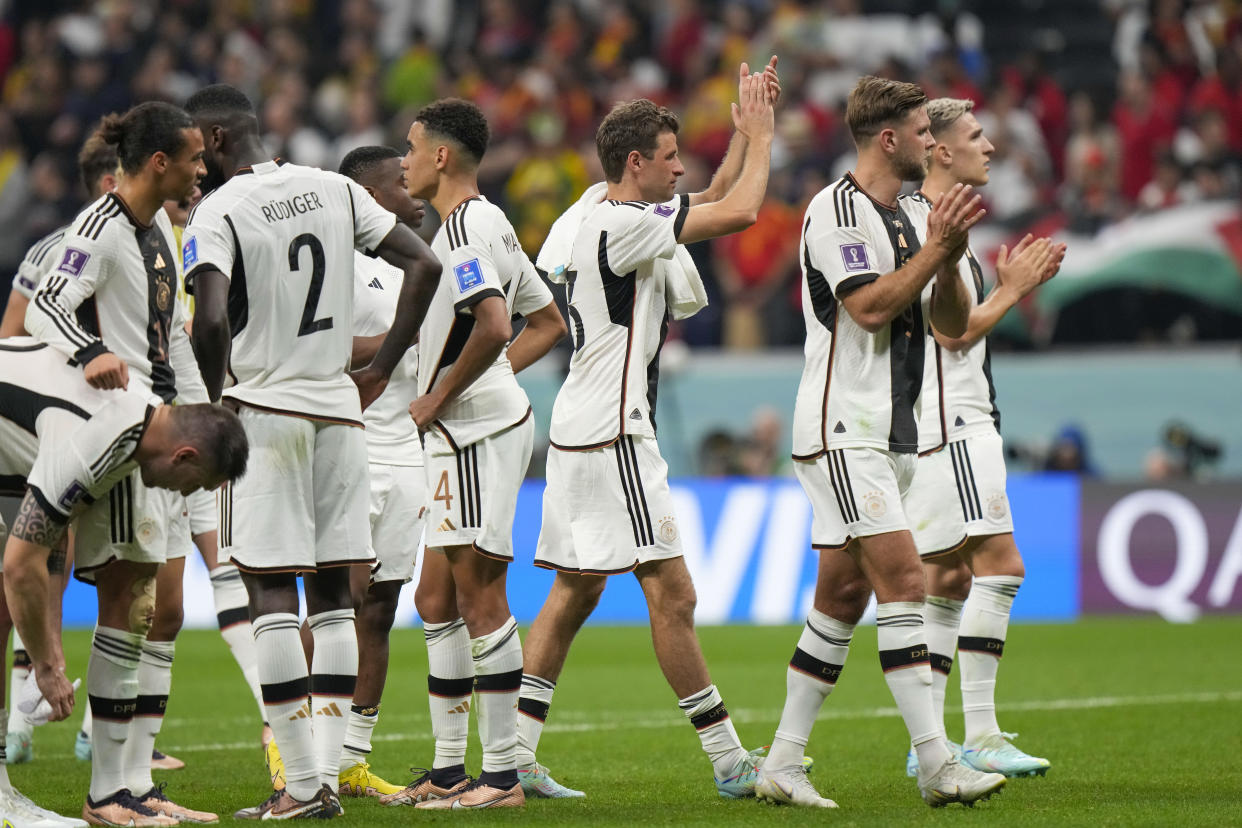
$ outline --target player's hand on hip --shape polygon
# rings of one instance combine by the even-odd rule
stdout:
[[[110,352],[105,352],[89,361],[84,368],[84,377],[92,387],[99,389],[126,389],[128,384],[128,365],[115,354]]]
[[[383,376],[378,372],[365,367],[348,373],[349,375],[359,389],[361,407],[364,411],[382,394],[388,383],[388,378]]]
[[[986,212],[981,206],[981,198],[970,185],[955,184],[950,190],[942,194],[934,203],[928,217],[927,238],[929,243],[940,245],[947,253],[962,246],[966,241],[970,229],[982,219]]]
[[[425,394],[411,402],[409,406],[409,414],[420,430],[424,430],[437,418],[441,403],[430,394]]]

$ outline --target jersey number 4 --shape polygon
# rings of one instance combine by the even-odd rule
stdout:
[[[311,275],[309,287],[297,336],[304,336],[334,327],[332,316],[314,319],[321,292],[326,270],[326,258],[322,244],[318,238],[311,234],[301,234],[291,241],[288,253],[290,271],[297,273],[300,269],[300,254],[303,247],[308,247],[311,252]]]
[[[447,470],[443,471],[438,482],[433,496],[433,500],[443,502],[446,510],[451,512],[453,496],[451,494]]]

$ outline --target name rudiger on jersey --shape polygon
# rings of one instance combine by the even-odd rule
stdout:
[[[302,214],[321,209],[324,207],[317,193],[312,191],[286,199],[274,200],[261,207],[262,214],[269,223],[290,218],[296,215]]]
[[[865,245],[861,243],[841,244],[840,248],[846,271],[853,272],[863,272],[871,269]]]
[[[70,247],[66,247],[60,263],[57,268],[58,272],[72,276],[76,278],[80,276],[86,263],[90,259],[90,254],[76,248]]]

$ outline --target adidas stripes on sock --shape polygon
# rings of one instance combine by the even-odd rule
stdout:
[[[261,715],[266,722],[265,710],[260,685],[254,636],[249,617],[248,596],[240,573],[233,564],[222,564],[209,573],[219,629],[250,689]]]
[[[138,797],[154,788],[151,772],[151,758],[157,736],[162,726],[171,685],[175,646],[174,642],[155,642],[143,641],[137,676],[138,686],[137,702],[125,747],[125,772],[126,786]]]
[[[482,748],[482,767],[485,783],[501,787],[511,787],[516,781],[517,716],[516,711],[522,676],[523,655],[516,622],[511,616],[497,630],[470,640],[478,702],[479,735]]]
[[[447,623],[424,623],[424,631],[428,655],[428,695],[435,749],[432,769],[451,767],[464,764],[469,726],[471,700],[474,687],[474,666],[471,654],[471,641],[463,620],[459,618]]]
[[[921,776],[932,774],[950,757],[943,735],[943,725],[934,715],[931,696],[931,671],[922,620],[923,602],[889,602],[877,605],[877,628],[879,657],[886,681],[909,732],[911,742],[918,755]]]
[[[308,702],[309,686],[309,673],[300,637],[300,623],[297,615],[289,613],[271,613],[257,618],[253,624],[254,636],[266,716],[278,745],[285,768],[286,786],[290,795],[303,802],[313,797],[320,787],[320,775],[314,751],[311,714]]]
[[[731,774],[746,754],[739,741],[735,729],[716,686],[712,684],[700,691],[678,701],[679,707],[691,722],[698,734],[703,748],[712,764],[716,778],[725,779]]]
[[[518,743],[516,754],[516,763],[519,768],[535,764],[538,745],[549,710],[555,687],[555,682],[530,674],[523,674],[518,702],[518,715],[517,719]]]
[[[338,788],[339,768],[348,722],[347,714],[352,705],[358,666],[358,650],[353,608],[326,611],[309,617],[308,623],[315,642],[310,675],[310,689],[313,717],[313,735],[320,781],[334,791]]]
[[[946,690],[953,663],[963,602],[955,599],[928,595],[923,610],[924,631],[927,643],[931,669],[933,710],[937,720],[943,724]]]
[[[974,744],[986,737],[1000,732],[995,713],[995,681],[1004,647],[1012,604],[1024,578],[1013,576],[982,576],[975,579],[963,611],[958,643],[965,728],[965,744]]]
[[[347,720],[343,749],[339,763],[339,771],[343,772],[358,764],[366,761],[372,749],[371,737],[378,720],[379,706],[367,707],[351,705]]]
[[[769,767],[782,768],[800,766],[815,721],[824,701],[832,691],[845,663],[855,625],[840,621],[812,608],[787,670],[787,693],[782,715],[766,760]]]
[[[144,636],[112,628],[97,626],[94,633],[87,675],[88,698],[93,715],[93,746],[89,795],[92,800],[98,802],[127,787],[125,775],[125,745],[137,704],[139,668]]]

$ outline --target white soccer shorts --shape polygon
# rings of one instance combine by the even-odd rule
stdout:
[[[376,560],[371,569],[371,583],[396,581],[407,584],[413,577],[419,544],[423,534],[426,499],[426,475],[422,466],[402,466],[371,463],[369,467],[370,485],[370,531],[372,551]]]
[[[916,455],[897,453],[875,448],[852,447],[828,450],[812,461],[799,461],[794,464],[795,473],[811,503],[813,515],[811,535],[812,547],[818,549],[844,549],[851,539],[909,529],[903,503],[915,470]]]
[[[74,577],[88,583],[94,583],[96,572],[114,560],[161,564],[171,557],[184,556],[185,547],[189,543],[188,523],[185,517],[185,499],[180,493],[158,488],[148,488],[142,482],[139,469],[135,469],[130,475],[117,483],[107,494],[90,504],[75,521],[74,562]]]
[[[577,451],[549,448],[541,530],[534,565],[564,572],[605,575],[629,572],[642,563],[682,556],[682,549],[667,478],[667,467],[654,438],[624,436],[605,448]]]
[[[907,503],[907,512],[917,548],[922,557],[932,557],[957,549],[965,537],[979,537],[1013,532],[1013,523],[1006,491],[1006,475],[1002,438],[993,430],[951,442],[941,450],[920,459]]]
[[[362,428],[260,411],[243,405],[239,413],[251,449],[245,475],[221,489],[219,497],[219,543],[222,553],[246,573],[300,572],[373,561],[370,550],[368,465],[365,435]]]
[[[457,447],[436,428],[425,433],[424,452],[427,502],[425,547],[432,549],[471,545],[483,556],[510,562],[513,557],[512,531],[518,496],[533,451],[534,427],[532,417],[527,417],[519,424],[464,447]]]

